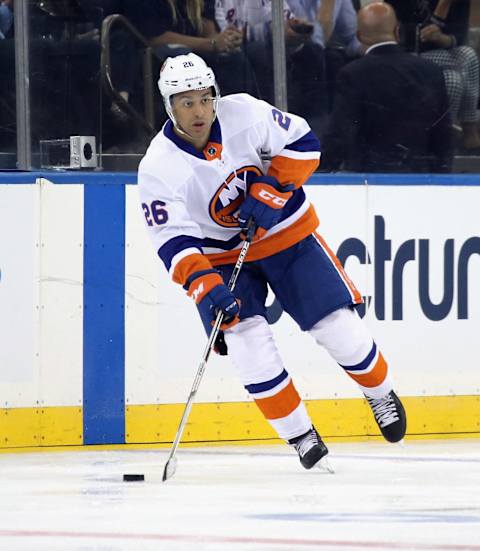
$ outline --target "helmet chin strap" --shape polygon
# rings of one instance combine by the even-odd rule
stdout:
[[[172,113],[172,115],[170,117],[174,125],[174,128],[182,135],[186,136],[191,139],[193,139],[193,137],[181,128],[179,124],[177,122],[175,118]]]

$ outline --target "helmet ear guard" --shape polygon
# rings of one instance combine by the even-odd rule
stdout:
[[[208,66],[202,58],[193,53],[188,53],[190,54],[167,58],[160,71],[160,76],[158,82],[158,86],[161,93],[167,114],[174,124],[178,128],[173,112],[171,99],[173,95],[192,90],[202,90],[214,87],[215,93],[214,110],[216,114],[216,102],[220,97],[220,93],[213,70]]]

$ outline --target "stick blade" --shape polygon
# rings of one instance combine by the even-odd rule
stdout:
[[[175,474],[177,465],[177,461],[176,458],[170,458],[165,465],[163,473],[162,480],[164,482],[170,478]]]

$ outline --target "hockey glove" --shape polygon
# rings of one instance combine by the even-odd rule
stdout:
[[[209,322],[213,327],[218,312],[222,311],[224,315],[223,321],[220,327],[221,331],[231,328],[239,322],[239,316],[240,306],[239,302],[224,283],[222,278],[218,272],[214,270],[206,270],[193,275],[187,294],[195,300],[203,322]]]
[[[254,238],[254,241],[259,239],[271,228],[280,221],[282,213],[282,209],[292,195],[293,184],[282,186],[274,176],[257,176],[253,180],[248,194],[240,209],[239,216],[239,225],[242,230],[242,234],[245,235],[249,219],[252,218],[257,228]]]

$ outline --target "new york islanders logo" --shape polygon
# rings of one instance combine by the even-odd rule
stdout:
[[[235,171],[228,176],[216,192],[210,203],[209,208],[211,218],[218,224],[223,227],[238,227],[238,212],[241,205],[244,200],[246,192],[253,177],[262,174],[261,170],[254,165],[243,167]]]

